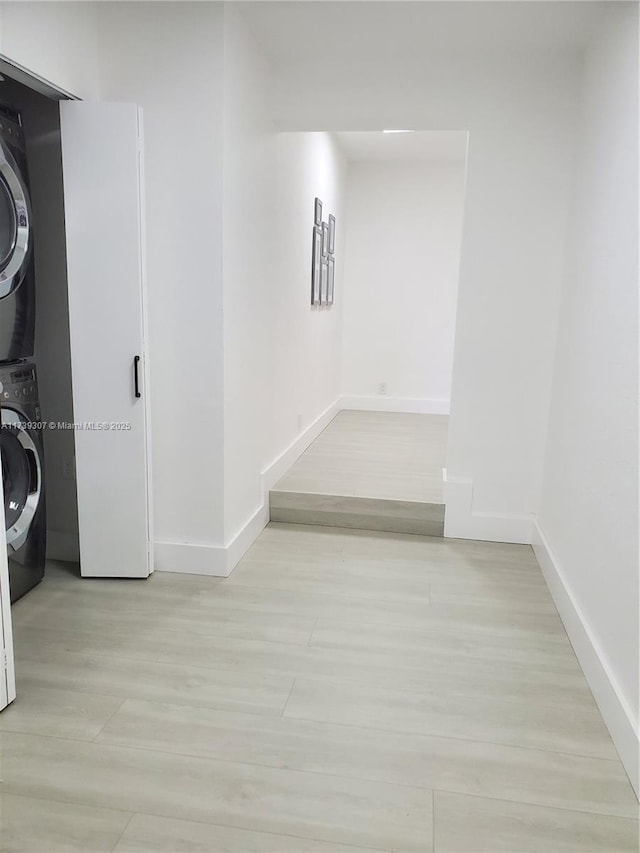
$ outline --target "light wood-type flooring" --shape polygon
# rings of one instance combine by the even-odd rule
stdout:
[[[158,572],[148,580],[80,580],[66,564],[51,565],[43,583],[13,608],[19,699],[0,716],[2,739],[2,802],[0,850],[25,853],[361,853],[366,850],[409,853],[637,853],[637,803],[529,547],[306,526],[270,524],[227,580]]]
[[[446,459],[448,416],[435,415],[355,411],[348,410],[340,412],[273,488],[270,494],[271,519],[276,521],[336,526],[396,532],[442,535],[444,523],[443,482],[442,472]]]

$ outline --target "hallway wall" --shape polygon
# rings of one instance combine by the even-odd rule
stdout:
[[[347,290],[343,271],[346,251],[345,234],[346,229],[345,200],[347,164],[332,135],[323,132],[307,133],[280,133],[277,138],[277,174],[276,219],[277,249],[275,253],[274,310],[274,378],[272,408],[274,415],[274,431],[270,462],[309,428],[337,399],[340,393],[340,370],[342,319]],[[323,218],[326,222],[330,213],[336,216],[336,260],[335,301],[332,307],[310,305],[312,238],[315,196],[323,201]]]
[[[332,138],[324,133],[277,134],[270,115],[271,70],[234,3],[225,7],[223,249],[224,306],[224,422],[225,544],[250,540],[269,519],[262,475],[338,398],[341,319],[341,264],[345,254],[338,255],[337,304],[331,308],[310,306],[311,250],[315,196],[324,201],[324,219],[334,212],[339,229],[343,229],[342,201],[345,164]],[[338,232],[337,247],[343,243]]]
[[[638,524],[638,57],[638,5],[617,3],[608,12],[600,38],[588,55],[582,97],[582,112],[572,198],[565,279],[562,299],[536,549],[545,567],[571,638],[636,790],[640,792],[638,728],[639,723]]]
[[[465,167],[464,159],[406,162],[354,162],[349,164],[346,262],[345,313],[343,327],[342,393],[347,397],[347,405],[449,414],[450,404],[456,309],[464,201]],[[380,394],[379,383],[386,383],[386,394]]]
[[[273,357],[273,290],[275,251],[274,229],[275,223],[274,198],[275,190],[276,138],[269,111],[269,88],[270,70],[260,49],[244,26],[241,16],[231,3],[224,10],[224,112],[222,116],[224,143],[222,187],[223,204],[224,454],[224,543],[230,542],[262,505],[261,473],[264,461],[272,442],[271,390]]]

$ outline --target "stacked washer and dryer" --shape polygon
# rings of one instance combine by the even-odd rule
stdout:
[[[35,326],[35,285],[32,223],[26,150],[20,113],[0,104],[0,413],[1,417],[0,442],[3,482],[5,519],[11,602],[16,601],[40,581],[44,574],[46,542],[43,441],[34,348]]]

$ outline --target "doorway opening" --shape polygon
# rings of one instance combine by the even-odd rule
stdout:
[[[331,135],[345,163],[338,242],[335,307],[340,310],[340,393],[336,416],[275,485],[270,494],[271,520],[443,536],[444,524],[443,471],[446,461],[467,169],[468,137],[467,131],[386,131],[342,131]]]

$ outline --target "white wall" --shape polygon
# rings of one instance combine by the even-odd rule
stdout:
[[[340,217],[344,162],[332,138],[326,134],[276,134],[270,115],[270,69],[234,4],[225,7],[224,218],[224,298],[225,542],[229,543],[248,526],[256,533],[267,520],[263,474],[339,396],[341,299],[330,309],[310,306],[311,253],[314,199],[318,195],[325,204],[325,220],[330,211]]]
[[[98,83],[98,47],[97,4],[88,2],[0,2],[0,54],[49,82],[70,93],[83,98],[95,97]]]
[[[345,196],[346,162],[332,135],[321,132],[311,133],[281,133],[277,140],[277,272],[274,289],[274,378],[271,407],[274,414],[273,439],[270,462],[294,441],[337,401],[340,391],[340,359],[342,314],[346,294],[343,270],[345,255]],[[336,216],[336,257],[334,306],[311,306],[311,259],[315,196],[323,201],[323,218],[326,222],[330,213]]]
[[[223,9],[219,3],[99,3],[101,63],[100,97],[105,100],[133,101],[143,106],[145,145],[148,297],[150,336],[154,520],[157,568],[179,570],[182,565],[212,569],[224,535],[222,272],[222,213]]]
[[[225,8],[224,49],[224,172],[223,178],[224,368],[224,429],[225,541],[231,540],[262,506],[261,472],[271,439],[271,380],[274,264],[278,253],[275,237],[275,132],[268,113],[269,71],[259,49],[247,31],[236,7],[230,5]]]
[[[457,517],[453,535],[530,541],[532,519],[539,503],[546,422],[549,407],[557,314],[561,282],[576,99],[580,65],[578,57],[563,53],[502,55],[496,52],[449,56],[425,54],[421,62],[406,66],[368,62],[334,63],[315,76],[312,62],[306,60],[278,69],[274,95],[276,119],[283,128],[315,129],[321,121],[327,129],[360,130],[401,127],[429,130],[466,130],[470,132],[447,471],[457,482],[447,490],[447,517]],[[305,96],[309,78],[314,77],[314,99]],[[457,502],[457,513],[448,511]]]
[[[639,791],[638,770],[639,629],[638,620],[638,50],[636,4],[618,4],[610,10],[600,36],[587,58],[577,159],[548,432],[542,498],[538,517],[540,558],[551,571],[549,578],[571,638],[634,783]]]
[[[409,162],[353,162],[349,165],[342,376],[342,391],[350,405],[372,405],[402,408],[410,405],[424,412],[449,413],[450,404],[456,309],[464,200],[465,166],[464,160],[436,160]],[[386,383],[387,399],[379,393],[379,383]]]

